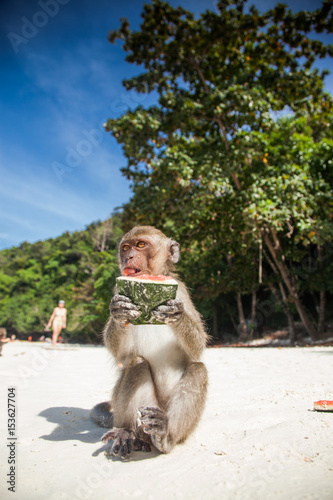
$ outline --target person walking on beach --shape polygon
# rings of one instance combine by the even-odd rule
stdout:
[[[53,311],[49,321],[46,328],[50,328],[52,323],[52,328],[53,332],[52,337],[52,345],[55,346],[57,342],[58,337],[62,329],[66,327],[67,309],[65,307],[65,303],[63,300],[59,300],[57,308],[56,306]]]

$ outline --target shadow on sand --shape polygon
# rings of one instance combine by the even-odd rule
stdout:
[[[39,413],[40,417],[46,418],[48,422],[56,423],[57,427],[48,435],[43,435],[39,438],[51,441],[59,441],[76,440],[85,443],[97,443],[102,446],[94,452],[92,456],[97,456],[109,449],[111,443],[105,444],[101,444],[101,437],[107,430],[100,427],[92,421],[90,414],[91,410],[74,407],[63,407],[51,407],[46,409]],[[133,452],[128,460],[124,460],[118,457],[105,457],[110,460],[125,462],[129,460],[136,461],[152,458],[161,454],[153,448],[151,452]]]

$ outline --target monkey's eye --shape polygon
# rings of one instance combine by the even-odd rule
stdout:
[[[122,246],[122,251],[125,252],[129,250],[130,249],[130,245],[126,244]]]
[[[146,242],[143,241],[139,241],[136,246],[139,248],[143,248],[147,245]]]

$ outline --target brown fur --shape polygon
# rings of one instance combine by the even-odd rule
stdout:
[[[119,263],[122,273],[129,268],[138,270],[138,274],[172,274],[179,284],[176,299],[156,308],[156,317],[164,322],[166,326],[141,325],[136,327],[128,322],[140,314],[139,308],[127,299],[116,294],[110,304],[110,317],[104,330],[104,343],[113,355],[117,363],[123,367],[114,389],[109,407],[105,403],[95,406],[92,417],[100,424],[101,406],[104,404],[103,410],[110,408],[109,419],[115,427],[104,436],[104,440],[113,439],[110,454],[115,455],[127,456],[135,447],[133,443],[148,441],[165,453],[169,452],[175,444],[183,442],[195,428],[201,416],[205,404],[208,380],[206,368],[200,359],[207,341],[207,335],[202,321],[192,302],[185,286],[171,270],[179,258],[179,245],[152,226],[143,226],[134,228],[122,238],[119,247]],[[108,421],[104,414],[104,422]]]

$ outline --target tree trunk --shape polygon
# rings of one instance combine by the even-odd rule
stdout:
[[[239,339],[241,342],[245,342],[247,339],[247,327],[245,319],[243,307],[240,293],[237,293],[237,304],[239,319],[240,326]]]
[[[104,252],[105,248],[106,238],[106,227],[104,227],[103,232],[101,246],[101,252]]]
[[[267,283],[270,289],[275,297],[281,304],[284,312],[287,318],[289,330],[289,339],[290,345],[294,345],[295,341],[295,330],[293,317],[290,310],[286,293],[282,282],[280,280],[278,283],[282,299],[279,296],[278,292],[276,288],[273,283]],[[271,267],[276,275],[280,276],[277,268],[271,260],[265,251],[264,252],[265,256]]]
[[[322,246],[318,244],[318,254],[319,266],[321,275],[322,283],[320,293],[319,317],[318,326],[318,332],[320,337],[324,334],[325,326],[325,316],[326,300],[325,285],[324,281],[323,264],[323,253]]]
[[[236,333],[238,333],[237,325],[235,320],[232,314],[230,307],[231,306],[227,303],[226,305],[227,309],[227,311],[231,320],[233,326]]]
[[[282,305],[288,321],[289,331],[289,339],[290,345],[294,345],[295,343],[296,337],[294,321],[292,314],[289,308],[287,297],[282,283],[280,282],[279,281],[279,286],[282,298]]]
[[[295,288],[292,284],[289,278],[289,274],[288,269],[284,261],[284,256],[280,259],[278,255],[280,252],[280,243],[278,239],[274,229],[270,231],[273,237],[274,245],[267,233],[264,234],[264,240],[272,256],[274,261],[280,272],[283,280],[293,301],[294,302],[301,320],[309,335],[312,340],[316,340],[318,336],[317,332],[314,326],[311,322],[306,312]]]
[[[213,307],[213,335],[215,338],[219,338],[218,320],[218,309],[216,304],[214,302]]]
[[[253,340],[254,332],[256,328],[256,290],[254,286],[252,288],[252,293],[251,312],[251,327],[250,331],[249,340]]]
[[[283,283],[279,282],[280,296],[277,289],[272,282],[268,284],[271,291],[275,298],[281,305],[288,322],[289,334],[289,341],[290,345],[294,345],[295,341],[295,332],[294,321],[291,313],[289,309],[287,298],[283,287]]]
[[[318,331],[320,336],[324,335],[325,327],[325,317],[326,299],[326,295],[325,290],[321,290],[320,293],[320,297],[319,314]]]

